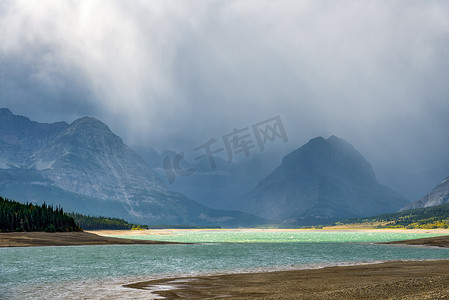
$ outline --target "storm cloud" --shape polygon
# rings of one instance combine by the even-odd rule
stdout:
[[[378,168],[392,164],[417,172],[448,161],[449,123],[449,1],[264,1],[48,1],[37,1],[2,1],[0,5],[0,105],[34,120],[48,122],[62,120],[71,121],[85,115],[93,116],[105,122],[128,143],[152,146],[159,150],[171,148],[181,151],[191,150],[211,137],[220,137],[234,128],[242,128],[280,114],[289,137],[289,143],[281,146],[293,150],[317,135],[327,136],[334,134],[351,142]]]

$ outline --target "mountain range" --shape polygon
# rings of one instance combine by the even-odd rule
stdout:
[[[448,202],[449,182],[448,177],[425,197],[411,204],[404,197],[378,182],[371,165],[349,142],[335,136],[327,138],[317,137],[285,156],[276,168],[275,161],[268,163],[258,156],[239,163],[230,163],[217,157],[217,170],[210,172],[210,166],[198,164],[192,165],[196,171],[194,175],[177,179],[172,186],[167,183],[162,163],[164,157],[172,157],[177,154],[171,150],[160,154],[150,148],[138,149],[142,156],[129,147],[103,123],[95,118],[84,117],[71,122],[39,123],[22,116],[14,115],[9,109],[0,109],[0,195],[24,202],[49,203],[62,206],[65,210],[96,216],[100,215],[123,218],[133,223],[156,224],[219,225],[224,227],[249,226],[271,223],[281,223],[288,226],[326,224],[340,220],[398,211],[399,209],[431,206]]]

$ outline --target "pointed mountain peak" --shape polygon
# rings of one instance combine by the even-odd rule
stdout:
[[[309,140],[309,143],[314,144],[324,144],[337,146],[338,145],[351,145],[350,143],[345,140],[334,135],[331,135],[330,137],[326,139],[321,136],[319,136],[315,138]]]
[[[9,108],[0,108],[0,121],[3,120],[10,122],[12,121],[15,122],[28,123],[32,123],[32,122],[29,118],[19,115],[14,115]]]
[[[120,137],[113,133],[107,125],[95,118],[91,117],[82,117],[72,122],[65,132],[61,138],[65,141],[69,140],[73,141],[75,139],[79,141],[83,144],[88,145],[94,147],[99,147],[101,143],[110,145],[114,144],[118,145],[119,144],[124,146],[123,141]]]
[[[95,118],[86,116],[78,119],[74,121],[69,126],[73,129],[78,129],[76,130],[83,129],[94,130],[98,131],[111,132],[110,128],[107,125]]]
[[[325,145],[330,146],[328,145],[337,146],[341,146],[343,145],[350,146],[352,147],[350,143],[345,140],[334,135],[331,135],[330,137],[326,139],[321,136],[319,136],[315,138],[309,140],[308,144],[315,145]]]
[[[332,143],[344,141],[344,140],[334,135],[332,135],[326,140],[331,143]]]
[[[286,173],[295,172],[301,170],[305,172],[311,172],[314,174],[340,174],[337,176],[343,176],[356,181],[377,182],[375,174],[370,164],[357,149],[348,142],[335,136],[332,136],[327,139],[320,137],[313,138],[307,143],[284,157],[280,166]]]
[[[353,154],[351,155],[363,157],[362,156],[358,150],[350,143],[344,139],[338,137],[334,135],[331,135],[327,140],[328,143],[333,146],[345,152],[351,153]]]
[[[300,149],[304,147],[315,150],[322,149],[320,150],[325,151],[325,150],[352,156],[357,157],[361,160],[364,160],[363,156],[360,153],[353,145],[344,139],[338,137],[334,135],[332,135],[326,139],[320,136],[310,140],[307,144],[300,148]]]
[[[8,117],[13,116],[12,112],[7,108],[0,108],[0,116],[1,118],[6,117]]]
[[[322,138],[324,137],[319,136],[311,139],[310,139],[308,143],[322,143],[326,142],[326,139]]]

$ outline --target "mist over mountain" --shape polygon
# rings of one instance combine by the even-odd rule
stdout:
[[[240,209],[271,219],[282,221],[288,224],[297,224],[302,225],[326,223],[351,217],[358,217],[396,211],[408,203],[404,197],[379,183],[370,164],[366,160],[351,144],[335,136],[326,139],[319,137],[313,139],[303,146],[284,157],[279,167],[259,182],[256,188],[238,201]]]
[[[351,141],[372,165],[379,181],[413,201],[421,198],[438,182],[449,174],[448,146],[449,77],[449,1],[371,1],[366,5],[360,5],[359,1],[342,1],[331,5],[326,1],[290,1],[286,6],[267,0],[182,3],[156,0],[125,4],[121,1],[96,2],[70,1],[55,5],[50,1],[3,1],[0,5],[0,37],[0,105],[39,122],[72,121],[86,115],[102,120],[129,146],[153,147],[160,153],[167,149],[186,153],[211,137],[219,137],[234,129],[241,129],[277,115],[281,116],[289,139],[288,143],[272,145],[279,158],[298,148],[312,137],[335,134]],[[232,189],[222,190],[213,187],[218,181],[226,184],[238,176],[228,176],[216,170],[212,173],[198,172],[192,176],[177,181],[169,187],[196,197],[205,204],[215,190],[219,197],[225,194],[233,196]],[[251,182],[241,181],[244,187],[254,187],[261,177]],[[188,190],[190,184],[204,188]]]
[[[449,203],[449,177],[447,177],[437,185],[426,195],[420,199],[408,205],[401,209],[401,211],[403,210],[428,207],[437,206],[442,204]]]
[[[169,191],[154,174],[141,157],[124,144],[121,138],[111,132],[108,126],[94,118],[86,117],[78,119],[69,125],[63,122],[50,124],[44,124],[31,121],[27,118],[13,115],[8,109],[0,109],[0,193],[4,196],[13,198],[23,202],[27,201],[40,203],[45,202],[60,205],[67,211],[74,211],[94,215],[104,215],[124,218],[131,221],[152,224],[210,224],[226,226],[239,226],[262,223],[263,219],[240,212],[229,212],[214,210],[200,204],[179,193]]]
[[[174,173],[173,182],[169,182],[167,175],[166,169],[163,165],[164,158],[173,161],[177,154],[175,151],[164,151],[160,154],[152,148],[136,147],[136,150],[145,160],[157,177],[171,190],[179,192],[193,199],[206,206],[217,209],[237,209],[234,202],[243,195],[249,192],[256,186],[258,182],[273,170],[278,165],[280,160],[275,155],[264,153],[255,153],[238,162],[230,162],[218,156],[214,157],[216,164],[216,168],[212,169],[207,160],[193,161],[182,160],[182,168],[186,170],[190,169],[194,171],[184,176]]]
[[[449,163],[447,160],[443,160],[436,165],[430,166],[419,172],[412,172],[391,164],[387,166],[377,165],[375,169],[378,180],[389,187],[398,192],[409,200],[414,201],[421,198],[429,192],[435,185],[435,183],[446,177],[449,172]]]

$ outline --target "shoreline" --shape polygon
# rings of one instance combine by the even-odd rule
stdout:
[[[246,299],[251,298],[316,299],[432,299],[446,297],[449,293],[449,260],[431,260],[429,261],[394,261],[378,263],[343,266],[334,266],[315,269],[308,269],[215,275],[169,278],[140,282],[123,285],[124,287],[149,291],[166,299],[189,298],[219,298]]]
[[[159,241],[141,240],[109,237],[105,236],[101,236],[90,232],[57,232],[53,233],[45,232],[13,232],[9,233],[0,233],[0,247],[27,247],[50,246],[74,246],[97,245],[146,245],[153,244],[151,245],[160,244],[182,244],[184,243]]]
[[[85,232],[93,233],[102,236],[111,236],[120,235],[124,236],[129,235],[166,235],[175,234],[179,232],[186,232],[190,231],[203,232],[220,232],[224,231],[233,232],[296,232],[300,231],[311,232],[386,232],[429,233],[445,234],[449,235],[449,229],[391,229],[387,228],[383,229],[369,228],[342,228],[308,229],[273,229],[251,228],[242,228],[228,229],[222,228],[224,229],[156,229],[134,230],[88,230]]]
[[[444,235],[446,236],[439,236],[427,238],[422,238],[407,240],[397,241],[379,243],[382,244],[389,244],[404,245],[419,246],[436,247],[449,248],[449,235]]]

